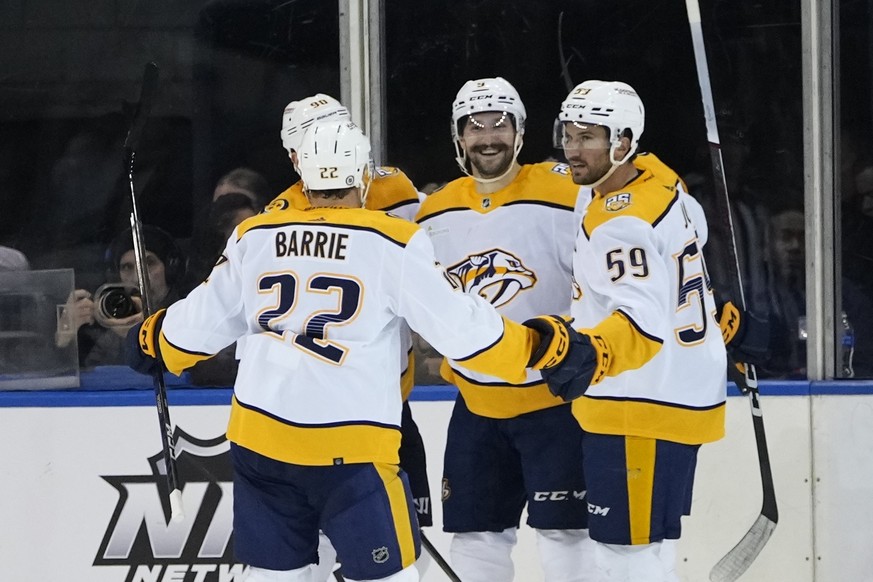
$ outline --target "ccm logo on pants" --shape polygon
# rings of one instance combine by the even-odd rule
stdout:
[[[534,493],[533,498],[534,501],[563,501],[569,499],[570,493],[569,491],[565,491],[539,492],[540,491]],[[586,491],[573,491],[571,496],[575,499],[580,500],[584,498]]]

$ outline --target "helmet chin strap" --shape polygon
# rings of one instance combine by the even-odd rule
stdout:
[[[359,188],[359,194],[362,208],[365,207],[367,198],[371,184],[372,184],[372,179],[364,180],[364,183]]]
[[[512,160],[505,171],[499,176],[491,178],[484,178],[473,175],[467,168],[467,163],[468,159],[465,151],[461,146],[456,143],[456,147],[459,151],[460,155],[455,158],[462,172],[466,175],[472,178],[479,183],[484,184],[489,184],[501,180],[513,170],[522,146],[522,139],[520,134],[516,134],[514,142],[514,151]]]

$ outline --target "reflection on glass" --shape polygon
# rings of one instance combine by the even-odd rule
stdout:
[[[873,242],[873,128],[873,93],[870,88],[873,77],[873,53],[870,48],[873,28],[873,15],[868,2],[839,2],[840,50],[839,56],[840,140],[838,151],[840,163],[841,239],[841,293],[844,316],[837,324],[838,361],[837,372],[840,377],[873,378]]]

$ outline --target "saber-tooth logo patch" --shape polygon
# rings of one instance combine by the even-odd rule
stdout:
[[[232,471],[229,456],[229,443],[224,436],[208,440],[195,439],[177,427],[175,434],[177,460],[185,519],[171,522],[165,463],[160,452],[147,459],[152,471],[145,475],[102,476],[118,493],[118,500],[93,563],[94,566],[127,566],[126,582],[172,581],[177,582],[242,582],[248,569],[234,561],[232,556],[233,492]]]
[[[447,269],[449,275],[463,291],[476,293],[490,302],[496,307],[504,305],[516,297],[520,292],[533,287],[537,280],[535,274],[530,270],[514,255],[501,249],[492,249],[480,254],[474,254]]]

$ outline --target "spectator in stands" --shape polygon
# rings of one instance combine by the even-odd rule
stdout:
[[[772,356],[767,364],[759,367],[761,377],[777,377],[793,379],[807,379],[807,358],[806,345],[808,330],[806,319],[804,214],[799,210],[785,210],[776,214],[770,219],[767,234],[768,243],[766,252],[770,326],[771,330],[770,350]],[[851,376],[841,370],[837,371],[837,377],[870,377],[873,372],[873,303],[850,279],[842,277],[842,307],[847,321],[854,331],[853,345],[845,347],[854,349],[854,354],[846,354],[848,367],[852,369]],[[842,342],[836,348],[843,349]]]
[[[234,193],[244,194],[249,197],[257,208],[261,209],[272,200],[272,193],[266,179],[256,171],[243,167],[239,167],[222,176],[217,182],[213,194],[213,202],[226,195]]]
[[[123,364],[124,337],[129,329],[142,320],[142,301],[138,293],[139,285],[131,231],[128,229],[115,238],[107,251],[107,265],[110,284],[125,284],[127,287],[114,287],[115,295],[108,295],[105,291],[93,296],[87,290],[77,289],[71,299],[75,327],[78,339],[80,365],[86,367]],[[158,227],[143,224],[142,229],[144,247],[146,252],[145,263],[148,270],[150,301],[154,310],[168,306],[180,298],[178,287],[184,275],[185,260],[173,237]],[[63,341],[59,334],[59,347],[63,347]]]

